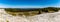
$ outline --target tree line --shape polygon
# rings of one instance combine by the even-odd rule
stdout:
[[[26,9],[14,8],[5,8],[5,11],[14,12],[23,12],[34,11],[39,11],[39,14],[41,14],[41,12],[48,12],[52,11],[57,12],[59,9],[60,11],[60,8],[54,7],[48,7],[44,8],[34,8]]]

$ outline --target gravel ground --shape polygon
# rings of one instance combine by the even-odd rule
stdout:
[[[60,11],[52,13],[45,13],[38,15],[32,16],[25,18],[25,17],[13,16],[6,13],[4,9],[0,9],[0,22],[8,22],[6,21],[11,22],[60,22]]]

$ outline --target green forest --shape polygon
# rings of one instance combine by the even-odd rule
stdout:
[[[42,14],[42,12],[49,13],[58,12],[60,9],[60,8],[54,7],[47,7],[43,8],[28,8],[24,9],[18,8],[5,8],[5,11],[8,12],[13,12],[8,14],[16,15],[15,16],[17,15],[15,13],[18,13],[19,11],[19,15],[23,15],[24,14],[20,14],[20,12],[25,14],[27,16],[30,14],[27,12],[31,12],[32,15]],[[39,13],[36,13],[37,12]],[[14,13],[14,14],[13,14],[13,13]]]
[[[39,11],[46,12],[53,11],[58,12],[56,11],[60,10],[60,8],[52,7],[47,7],[45,8],[29,8],[25,9],[17,8],[5,8],[6,11],[15,12],[23,12],[34,11]]]

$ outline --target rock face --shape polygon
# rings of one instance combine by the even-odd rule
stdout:
[[[0,9],[0,22],[8,22],[6,21],[11,22],[28,22],[28,20],[26,18],[15,16],[10,15],[6,13],[4,9]]]
[[[60,11],[52,13],[45,13],[33,16],[23,17],[17,16],[13,16],[7,13],[6,13],[4,9],[0,9],[0,22],[8,22],[6,21],[11,22],[60,22]]]

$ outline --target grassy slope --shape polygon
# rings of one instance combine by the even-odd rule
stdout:
[[[27,9],[15,8],[5,8],[5,11],[8,12],[8,13],[14,15],[15,17],[17,13],[18,14],[21,16],[24,15],[20,13],[24,13],[25,16],[29,16],[30,14],[27,12],[31,12],[32,15],[37,15],[42,13],[43,12],[58,12],[56,11],[60,10],[60,8],[50,7],[46,7],[48,8],[31,8]],[[34,13],[34,11],[35,11],[35,12]],[[37,12],[37,13],[36,14],[36,12]]]

